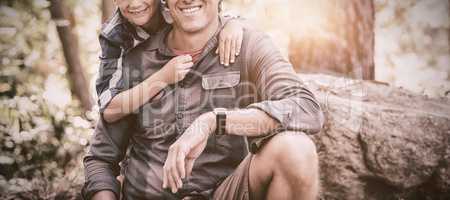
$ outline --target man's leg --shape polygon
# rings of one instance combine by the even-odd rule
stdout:
[[[318,159],[315,146],[311,139],[303,133],[295,132],[284,132],[276,135],[269,140],[252,158],[250,165],[249,173],[250,195],[252,199],[300,199],[304,200],[317,199],[319,188]]]

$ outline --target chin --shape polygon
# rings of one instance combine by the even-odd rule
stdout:
[[[133,23],[134,24],[138,26],[144,26],[146,24],[147,20],[134,20]]]
[[[207,25],[206,23],[197,21],[193,21],[195,22],[187,23],[186,23],[182,25],[182,29],[186,32],[191,32],[189,33],[196,32],[203,30]]]
[[[136,18],[132,20],[132,23],[138,26],[142,26],[146,24],[150,21],[150,17],[138,17],[140,18]]]

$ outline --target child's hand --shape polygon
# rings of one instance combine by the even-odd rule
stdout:
[[[189,71],[193,65],[192,58],[190,55],[181,55],[183,56],[178,56],[170,60],[159,72],[161,76],[162,80],[168,84],[173,84],[178,82],[184,79],[184,78]]]
[[[237,20],[233,19],[227,22],[227,23],[220,33],[219,38],[219,46],[216,51],[216,53],[219,53],[220,63],[226,66],[235,61],[235,57],[239,55],[240,53],[244,30],[242,24]]]

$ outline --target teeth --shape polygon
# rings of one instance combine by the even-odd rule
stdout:
[[[200,6],[195,7],[182,9],[182,12],[187,13],[192,13],[198,11],[200,8]]]
[[[139,14],[146,10],[148,8],[143,8],[145,9],[135,10],[129,10],[130,13],[135,14]]]

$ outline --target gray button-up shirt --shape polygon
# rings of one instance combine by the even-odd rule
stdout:
[[[318,103],[311,92],[305,88],[290,64],[281,54],[277,48],[265,34],[252,30],[245,30],[241,53],[234,64],[227,66],[221,65],[218,56],[215,52],[218,42],[217,34],[209,40],[193,70],[180,82],[165,89],[155,98],[143,106],[138,113],[111,124],[99,121],[89,152],[84,159],[86,174],[86,183],[82,193],[88,198],[99,190],[111,190],[118,195],[120,188],[115,178],[119,171],[118,163],[123,160],[127,148],[130,147],[125,172],[125,179],[123,187],[123,198],[128,199],[159,199],[164,198],[162,183],[163,166],[170,146],[198,116],[217,107],[232,109],[260,109],[281,123],[281,129],[270,133],[266,133],[264,137],[254,138],[246,138],[234,135],[210,136],[204,151],[196,161],[191,176],[184,183],[177,195],[198,194],[208,197],[222,180],[231,174],[248,152],[246,143],[248,139],[251,152],[256,153],[263,141],[281,130],[292,130],[315,134],[322,128],[323,116]],[[157,71],[174,56],[164,41],[171,28],[167,28],[152,38],[133,49],[123,57],[123,72],[122,77],[129,87],[134,86]]]

